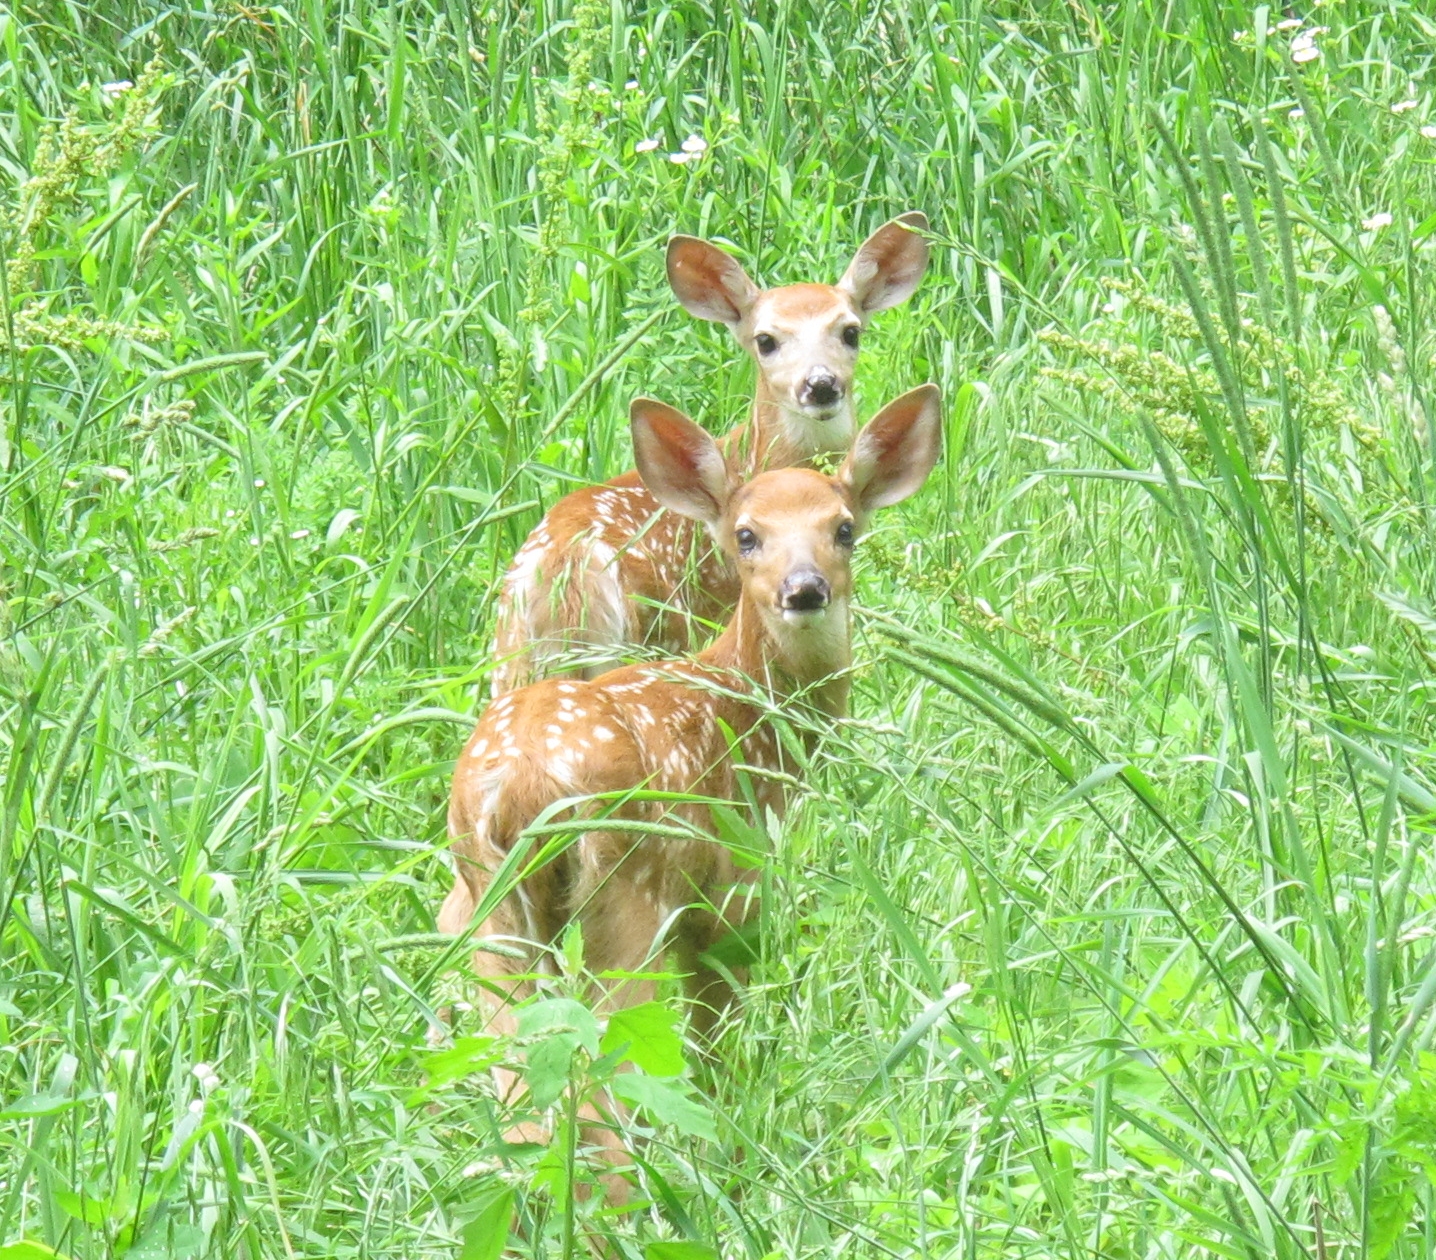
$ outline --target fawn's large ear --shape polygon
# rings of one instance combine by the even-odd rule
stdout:
[[[889,403],[859,433],[836,478],[846,491],[859,515],[900,502],[920,489],[938,460],[942,444],[941,395],[937,385],[925,384]]]
[[[733,324],[741,322],[749,312],[760,291],[734,258],[709,242],[697,238],[679,235],[670,240],[667,251],[667,274],[672,289],[682,306],[692,315],[709,321]]]
[[[860,247],[838,285],[852,297],[859,310],[866,315],[889,308],[906,300],[916,289],[924,273],[928,258],[928,244],[922,233],[928,230],[928,219],[919,211],[910,211],[892,220],[873,233]]]
[[[663,403],[645,397],[633,400],[630,410],[632,438],[638,470],[645,486],[662,505],[713,527],[720,520],[732,489],[727,462],[711,436],[682,413]]]

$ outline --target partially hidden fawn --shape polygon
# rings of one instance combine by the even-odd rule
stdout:
[[[546,971],[547,952],[570,922],[579,922],[590,972],[652,973],[669,949],[669,966],[685,974],[695,1031],[706,1034],[731,998],[729,983],[702,958],[717,939],[746,920],[752,910],[752,878],[720,843],[604,827],[603,820],[678,820],[713,835],[713,819],[707,805],[623,798],[639,789],[737,801],[743,796],[738,763],[750,768],[753,804],[782,814],[784,781],[798,772],[771,727],[770,713],[802,706],[833,720],[846,714],[848,684],[852,547],[872,512],[907,498],[922,486],[941,452],[940,395],[927,384],[891,402],[860,432],[835,476],[795,467],[739,477],[714,439],[675,409],[643,398],[632,405],[632,432],[640,475],[657,502],[706,529],[737,572],[741,591],[722,635],[697,656],[620,667],[593,679],[548,679],[508,693],[489,704],[457,763],[448,814],[457,879],[439,914],[441,931],[464,934],[498,867],[526,827],[557,802],[590,797],[555,817],[595,818],[594,827],[506,895],[476,935],[517,947],[518,958],[481,950],[474,955],[490,1032],[514,1033],[513,1004],[534,991],[528,976]],[[626,1199],[628,1152],[591,1104],[581,1114],[586,1138],[609,1163],[605,1192],[612,1203]],[[597,1008],[609,1012],[653,998],[651,980],[604,981]],[[522,1093],[516,1076],[497,1069],[498,1096],[513,1103]],[[543,1136],[525,1128],[515,1141]]]
[[[491,689],[495,697],[535,679],[565,673],[592,678],[621,659],[623,645],[644,644],[672,653],[692,646],[694,620],[717,623],[730,611],[738,594],[736,574],[720,550],[705,546],[693,521],[664,511],[635,471],[605,483],[573,492],[555,503],[519,550],[504,578],[497,612]],[[836,285],[804,283],[761,291],[732,257],[707,241],[675,236],[667,249],[667,275],[680,304],[698,318],[727,324],[758,367],[757,385],[748,419],[719,440],[720,451],[739,474],[806,464],[817,456],[847,451],[854,431],[852,384],[862,333],[873,314],[907,300],[922,279],[928,256],[925,215],[911,211],[885,224],[865,241]]]

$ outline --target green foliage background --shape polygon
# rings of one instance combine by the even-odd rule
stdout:
[[[424,939],[441,895],[445,775],[483,688],[493,583],[544,502],[625,467],[626,399],[653,392],[721,429],[742,413],[752,375],[722,331],[686,318],[665,290],[661,244],[676,230],[725,240],[766,283],[835,278],[865,233],[910,207],[933,219],[934,263],[916,300],[878,318],[861,362],[862,412],[928,378],[948,397],[948,455],[939,476],[865,541],[855,719],[828,741],[774,847],[756,980],[706,1082],[717,1140],[661,1123],[643,1150],[651,1207],[579,1214],[623,1254],[755,1256],[1425,1257],[1436,1251],[1436,892],[1432,878],[1433,449],[1428,437],[1436,224],[1436,22],[1405,0],[1252,10],[1206,0],[851,5],[843,3],[457,5],[434,0],[35,4],[0,7],[0,149],[5,205],[0,380],[0,1151],[0,1243],[26,1238],[73,1256],[479,1256],[504,1229],[493,1187],[516,1190],[525,1256],[573,1249],[540,1163],[495,1164],[504,1119],[471,1074],[438,1075],[418,1097],[433,1009],[463,992],[461,969]]]

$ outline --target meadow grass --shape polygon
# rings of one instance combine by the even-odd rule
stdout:
[[[1431,683],[1436,647],[1430,388],[1436,237],[1436,22],[1405,0],[1249,9],[1198,0],[857,6],[835,3],[465,6],[439,0],[0,5],[0,162],[5,167],[0,345],[0,1024],[0,1245],[0,1257],[493,1257],[518,1207],[515,1255],[572,1255],[588,1234],[646,1257],[1424,1257],[1436,1253],[1436,908]],[[722,429],[744,410],[752,374],[722,330],[685,317],[665,288],[661,245],[675,230],[724,240],[763,283],[834,279],[869,230],[914,207],[933,220],[933,265],[916,299],[876,320],[860,362],[860,412],[930,378],[947,396],[947,459],[926,490],[863,541],[854,719],[822,742],[794,811],[769,837],[759,966],[713,1064],[694,1063],[686,1107],[653,1110],[636,1207],[618,1214],[564,1194],[572,1150],[506,1152],[463,1005],[447,1061],[426,1048],[438,1006],[468,996],[462,961],[428,937],[445,885],[443,812],[449,768],[485,689],[493,584],[542,507],[574,484],[628,468],[626,400],[653,393]]]

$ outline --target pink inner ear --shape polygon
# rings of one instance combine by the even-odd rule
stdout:
[[[656,419],[650,418],[650,424],[663,449],[670,455],[674,463],[681,465],[685,472],[692,473],[697,471],[700,461],[700,444],[687,425],[672,416],[662,415]]]
[[[670,284],[682,305],[692,314],[712,321],[733,324],[742,320],[745,309],[757,292],[737,261],[713,244],[692,238],[675,238],[669,249],[667,265]]]

